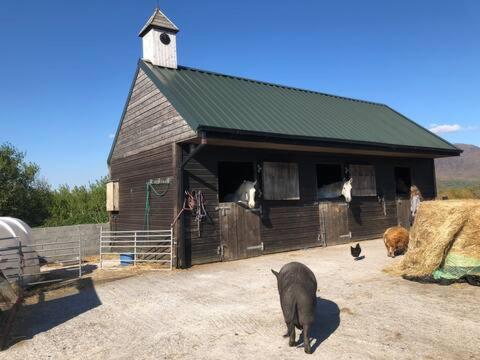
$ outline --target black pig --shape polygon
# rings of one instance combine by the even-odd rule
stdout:
[[[289,346],[295,346],[295,327],[303,331],[304,337],[304,349],[306,353],[311,354],[311,350],[309,336],[309,331],[314,323],[315,317],[317,282],[313,273],[306,265],[296,262],[292,262],[283,266],[279,273],[271,269],[272,273],[276,276],[280,298],[281,307],[287,327],[287,332],[283,337],[289,337]]]

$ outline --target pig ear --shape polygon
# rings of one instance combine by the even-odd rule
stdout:
[[[272,272],[275,276],[276,277],[278,278],[279,273],[272,269],[271,270]]]

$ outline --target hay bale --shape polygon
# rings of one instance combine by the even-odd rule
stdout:
[[[480,264],[480,200],[451,200],[449,201],[429,201],[421,203],[416,216],[415,223],[410,233],[410,240],[407,253],[401,261],[384,270],[389,273],[404,276],[415,277],[431,276],[436,270],[442,269],[448,256],[449,260],[455,262],[455,257],[467,258],[471,264]]]

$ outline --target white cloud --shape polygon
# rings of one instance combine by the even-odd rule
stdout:
[[[108,136],[110,140],[111,139],[115,138],[115,134],[114,133],[110,133]]]
[[[463,128],[458,124],[431,124],[430,128],[429,129],[430,131],[436,134],[451,133],[457,132],[463,130]]]

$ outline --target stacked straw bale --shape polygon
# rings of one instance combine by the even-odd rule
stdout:
[[[480,200],[450,200],[448,201],[427,201],[421,203],[417,213],[414,225],[410,233],[410,240],[407,253],[400,261],[385,269],[386,272],[397,275],[417,277],[428,276],[443,266],[448,254],[459,255],[480,262]]]

